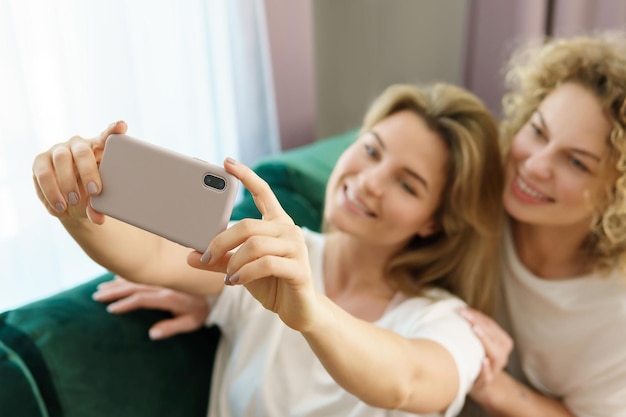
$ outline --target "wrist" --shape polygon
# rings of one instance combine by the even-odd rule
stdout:
[[[322,335],[327,336],[330,330],[335,327],[333,325],[335,315],[332,310],[333,303],[324,295],[320,293],[316,293],[317,302],[315,303],[316,307],[312,312],[311,317],[306,326],[299,330],[307,339],[320,337]]]
[[[517,382],[510,377],[506,372],[502,371],[497,374],[491,382],[480,389],[473,391],[470,395],[474,401],[481,405],[484,409],[490,413],[494,413],[501,409],[511,397],[510,396]]]

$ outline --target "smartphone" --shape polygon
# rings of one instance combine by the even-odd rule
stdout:
[[[213,238],[227,227],[237,194],[239,180],[220,167],[199,159],[184,155],[126,135],[112,134],[107,139],[99,167],[102,184],[102,190],[100,194],[91,198],[91,206],[97,211],[160,236],[189,248],[204,252]]]

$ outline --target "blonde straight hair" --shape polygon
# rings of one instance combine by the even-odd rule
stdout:
[[[428,86],[393,85],[386,89],[373,103],[364,118],[362,132],[366,132],[383,119],[399,111],[411,110],[424,119],[429,127],[443,139],[449,150],[447,178],[441,205],[435,215],[441,231],[426,238],[415,237],[407,247],[390,260],[387,266],[387,275],[401,291],[413,295],[422,294],[424,289],[434,287],[443,288],[460,297],[471,306],[489,313],[493,311],[499,279],[499,243],[503,220],[502,196],[503,176],[497,124],[490,112],[476,96],[464,89],[451,85],[439,83]]]

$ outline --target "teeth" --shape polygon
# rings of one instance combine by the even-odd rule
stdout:
[[[345,192],[347,199],[361,210],[366,213],[371,215],[372,214],[366,206],[365,206],[359,201],[356,198],[352,193],[351,189],[350,188],[346,188],[346,192]]]
[[[549,198],[542,194],[531,188],[519,177],[517,177],[517,181],[516,181],[519,188],[526,194],[534,198],[544,200],[549,200]]]

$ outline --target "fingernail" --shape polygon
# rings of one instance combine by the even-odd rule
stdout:
[[[150,329],[149,331],[149,335],[150,339],[155,340],[161,339],[163,336],[163,332],[159,329]]]
[[[234,159],[230,157],[228,157],[224,160],[228,163],[232,165],[236,165],[237,163],[238,162]]]
[[[90,195],[95,195],[98,191],[98,185],[94,182],[92,181],[87,184],[87,190]]]
[[[118,304],[116,303],[110,303],[106,308],[107,311],[110,312],[115,312],[116,308],[117,310]]]
[[[64,204],[59,202],[55,204],[55,208],[58,213],[60,213],[64,212],[65,208],[65,206]]]
[[[232,275],[233,276],[227,274],[225,275],[224,280],[225,285],[233,286],[234,285],[239,282],[239,275],[236,273]]]
[[[99,288],[92,294],[92,298],[95,300],[101,299],[106,293],[106,291]]]
[[[210,261],[211,257],[211,254],[210,249],[207,249],[203,254],[200,259],[200,262],[204,264],[206,264]]]
[[[107,128],[107,130],[111,129],[117,125],[118,121],[111,123]]]
[[[70,205],[77,205],[79,200],[78,195],[76,192],[70,192],[68,196],[68,198]]]

